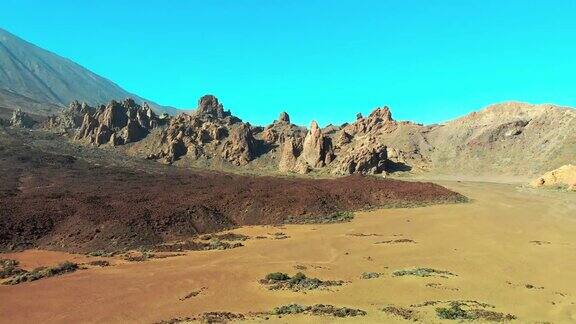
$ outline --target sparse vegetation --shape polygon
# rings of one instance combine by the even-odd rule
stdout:
[[[349,236],[364,237],[381,236],[382,236],[381,234],[377,234],[373,233],[369,234],[361,233],[350,233],[345,235]]]
[[[147,261],[155,256],[153,253],[146,251],[144,251],[138,254],[129,254],[125,255],[124,260],[131,262],[142,262]]]
[[[267,274],[264,279],[259,280],[261,284],[268,285],[269,290],[281,290],[283,289],[295,291],[322,289],[331,286],[341,286],[345,281],[331,281],[333,280],[324,281],[317,278],[310,278],[301,272],[299,272],[292,277],[285,273],[276,272]]]
[[[317,304],[312,306],[305,306],[297,304],[290,304],[277,307],[271,312],[274,315],[285,315],[300,314],[317,315],[326,316],[347,317],[362,316],[366,315],[366,312],[360,309],[356,309],[345,307],[336,307],[332,305]]]
[[[383,244],[400,243],[418,243],[411,239],[402,238],[404,239],[402,239],[388,240],[375,242],[374,244]]]
[[[251,237],[241,234],[234,233],[230,232],[227,232],[229,233],[219,234],[207,234],[202,236],[201,239],[204,240],[212,240],[214,239],[228,241],[244,241],[250,238]]]
[[[110,266],[110,263],[108,261],[104,260],[94,260],[96,261],[92,261],[88,262],[88,265],[94,266],[105,267]]]
[[[513,315],[509,314],[505,314],[498,312],[478,308],[472,309],[465,309],[461,307],[466,305],[465,303],[457,302],[450,302],[449,307],[440,307],[436,308],[436,313],[438,317],[442,319],[455,320],[478,320],[495,321],[499,322],[504,321],[509,321],[517,318]]]
[[[394,277],[395,276],[405,276],[409,275],[411,276],[426,277],[437,276],[446,278],[449,276],[456,276],[456,275],[448,271],[442,270],[438,270],[430,268],[414,268],[416,269],[402,270],[398,270],[393,272]]]
[[[286,239],[290,237],[283,232],[276,232],[272,234],[268,233],[273,236],[273,239]]]
[[[416,311],[409,308],[394,306],[387,306],[382,309],[383,312],[396,316],[398,316],[406,320],[415,320]]]
[[[292,224],[324,224],[337,223],[350,222],[354,218],[354,214],[349,211],[340,211],[329,215],[310,217],[305,217],[299,216],[297,217],[291,216],[286,219],[285,223]]]
[[[190,317],[174,318],[157,322],[154,324],[170,324],[187,323],[192,321],[196,322],[198,321],[202,323],[227,323],[231,321],[239,321],[243,320],[247,317],[242,314],[233,313],[229,312],[207,312],[202,314],[198,317]]]
[[[59,275],[76,271],[80,267],[75,263],[66,261],[54,267],[43,267],[37,268],[29,272],[24,272],[19,274],[4,282],[4,284],[13,285],[25,282],[33,281],[45,278]]]
[[[365,272],[361,274],[361,279],[370,279],[379,278],[382,274],[383,273],[373,272]]]
[[[202,293],[206,288],[207,287],[202,287],[201,289],[194,291],[191,292],[184,296],[185,297],[180,298],[180,301],[183,301],[190,298],[195,297]]]
[[[108,252],[100,250],[101,251],[95,251],[87,253],[86,255],[90,257],[112,257],[118,254],[120,252]]]
[[[25,270],[19,268],[19,262],[15,260],[9,259],[0,259],[0,279],[5,279],[25,272]]]
[[[211,238],[208,242],[202,241],[195,241],[191,240],[182,242],[164,244],[156,246],[154,250],[158,252],[173,252],[192,251],[215,250],[223,250],[235,248],[245,246],[239,242],[231,243],[223,241],[217,238]]]

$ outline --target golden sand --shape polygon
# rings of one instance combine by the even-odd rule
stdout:
[[[44,322],[48,323],[98,322],[103,323],[148,323],[212,311],[228,311],[238,313],[268,311],[277,306],[294,302],[306,305],[320,303],[364,309],[368,313],[365,317],[346,318],[299,316],[269,317],[268,322],[359,322],[404,322],[402,318],[385,313],[380,309],[389,305],[405,307],[430,301],[472,300],[493,305],[492,311],[514,314],[519,323],[551,322],[556,323],[576,323],[576,195],[569,192],[538,191],[505,184],[462,182],[440,182],[446,186],[473,199],[468,204],[444,205],[410,209],[389,209],[357,213],[353,222],[333,225],[291,225],[280,228],[268,226],[245,227],[234,231],[253,237],[243,247],[230,250],[193,252],[180,256],[137,263],[117,262],[111,267],[82,270],[74,273],[13,286],[0,286],[0,323]],[[268,273],[279,271],[295,274],[295,265],[306,266],[305,274],[312,277],[350,281],[344,285],[326,290],[299,292],[268,290],[257,282]],[[27,266],[50,265],[68,259],[83,261],[83,257],[53,252],[28,251],[1,256],[19,259]],[[449,271],[457,276],[435,277],[392,276],[393,270],[425,267]],[[440,322],[433,307],[413,307],[416,317],[425,322]],[[359,278],[363,272],[382,272],[382,277],[367,280]],[[183,300],[181,298],[202,287],[206,288],[197,296]],[[286,232],[287,239],[273,239],[269,233]],[[374,243],[408,238],[415,242]]]

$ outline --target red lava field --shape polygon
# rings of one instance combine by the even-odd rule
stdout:
[[[158,168],[147,170],[145,161],[140,167],[106,166],[68,155],[51,152],[18,142],[4,140],[0,145],[0,170],[4,176],[0,186],[0,249],[7,251],[36,247],[70,251],[114,250],[156,245],[167,241],[244,225],[267,224],[281,224],[289,219],[293,222],[305,222],[311,218],[333,215],[338,212],[379,207],[405,206],[462,201],[464,197],[441,186],[430,183],[409,182],[371,177],[353,176],[335,179],[316,179],[261,177],[163,167],[162,172],[157,172]]]

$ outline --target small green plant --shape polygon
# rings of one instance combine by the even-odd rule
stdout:
[[[366,312],[362,310],[345,307],[336,307],[332,305],[317,304],[310,306],[305,306],[298,304],[290,304],[277,307],[270,313],[273,315],[281,315],[300,314],[304,314],[324,316],[347,317],[362,316],[366,315]]]
[[[302,313],[305,311],[305,307],[301,305],[297,304],[291,304],[287,305],[284,305],[274,308],[271,314],[278,315],[297,314]]]
[[[290,278],[288,274],[279,272],[274,272],[276,273],[270,273],[266,275],[265,279],[269,281],[280,281],[289,280]]]
[[[442,319],[455,320],[482,320],[499,322],[506,321],[510,321],[516,319],[516,316],[509,314],[505,314],[498,312],[482,309],[477,308],[465,310],[461,307],[467,305],[465,303],[457,302],[450,302],[449,307],[440,307],[436,308],[436,313],[438,317]]]
[[[25,270],[20,269],[18,265],[19,265],[18,261],[10,259],[0,259],[0,279],[3,279],[8,278],[12,276],[20,274],[25,272]]]
[[[376,272],[365,272],[361,274],[361,279],[372,279],[380,277],[383,274]]]
[[[354,217],[353,212],[347,211],[340,211],[328,215],[307,217],[297,216],[299,217],[290,216],[286,219],[285,223],[294,224],[326,224],[337,223],[350,222]]]
[[[436,308],[436,312],[438,317],[444,319],[456,320],[457,319],[470,319],[470,315],[467,312],[467,311],[461,308],[461,304],[456,302],[452,302],[449,307],[442,307]]]
[[[285,289],[294,291],[311,290],[332,286],[339,286],[343,284],[343,281],[332,281],[330,280],[324,281],[317,278],[310,278],[301,272],[299,272],[292,277],[285,273],[276,272],[267,274],[264,279],[260,279],[260,283],[267,285],[269,290],[278,290]]]
[[[438,270],[430,268],[414,268],[416,269],[402,270],[398,270],[393,272],[394,277],[395,276],[406,276],[408,275],[422,277],[441,276],[440,277],[454,276],[456,275],[448,271],[442,270]]]
[[[4,283],[5,284],[13,285],[25,282],[38,280],[44,278],[55,276],[76,271],[79,268],[77,263],[66,261],[54,267],[40,267],[33,270],[29,272],[25,272],[15,276],[9,280]]]

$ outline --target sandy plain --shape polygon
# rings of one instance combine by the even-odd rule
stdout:
[[[82,270],[69,274],[11,286],[0,286],[0,323],[150,323],[181,317],[190,317],[209,311],[225,311],[241,313],[270,311],[277,306],[293,303],[311,305],[319,303],[358,308],[367,312],[366,316],[343,318],[308,315],[255,317],[248,321],[276,323],[312,322],[317,323],[347,322],[368,323],[386,323],[407,322],[403,318],[381,311],[384,307],[392,305],[413,310],[413,317],[425,323],[443,322],[436,316],[435,305],[409,307],[429,301],[475,301],[491,305],[490,310],[515,315],[517,323],[576,323],[576,194],[567,192],[528,189],[515,184],[445,181],[436,182],[469,197],[471,202],[464,204],[440,205],[406,209],[383,209],[356,213],[353,222],[325,225],[251,226],[234,230],[251,237],[241,248],[219,251],[191,251],[182,256],[139,262],[129,262],[116,258],[106,258],[113,266]],[[302,270],[307,276],[347,281],[343,286],[306,292],[270,291],[257,281],[268,273],[277,271],[293,274]],[[86,262],[86,256],[54,252],[33,250],[0,256],[19,260],[24,268],[31,269],[39,265],[52,265],[65,260]],[[394,270],[426,267],[452,272],[455,276],[437,277],[393,276]],[[373,279],[360,279],[362,272],[381,272],[383,276]],[[395,243],[376,243],[406,238],[415,242]],[[289,238],[273,239],[271,233],[284,232]],[[202,290],[197,296],[182,300],[189,292]]]

